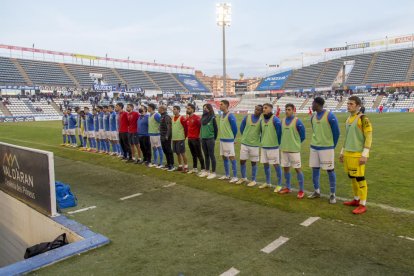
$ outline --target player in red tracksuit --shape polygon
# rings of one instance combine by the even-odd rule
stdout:
[[[132,104],[127,104],[128,120],[128,140],[131,148],[132,158],[133,159],[135,159],[135,150],[137,153],[138,157],[135,161],[137,164],[141,162],[141,153],[139,141],[138,130],[137,122],[139,117],[140,116],[138,112],[134,111],[134,105]]]

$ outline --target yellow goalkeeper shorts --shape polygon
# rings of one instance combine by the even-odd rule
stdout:
[[[364,165],[360,165],[359,163],[360,157],[356,157],[344,156],[344,168],[346,173],[353,177],[361,177],[365,176],[365,163]]]

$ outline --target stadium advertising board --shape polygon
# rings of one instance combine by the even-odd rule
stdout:
[[[54,168],[53,153],[24,147],[17,146],[0,142],[0,162],[2,162],[2,167],[0,171],[0,189],[6,193],[18,199],[31,207],[44,214],[50,216],[54,216],[57,214],[56,209],[55,183],[54,174]]]
[[[209,91],[201,82],[197,80],[195,76],[190,74],[175,74],[175,75],[181,83],[185,86],[188,91],[193,92],[209,92]]]
[[[258,91],[275,90],[281,90],[285,82],[291,74],[293,70],[288,70],[290,71],[287,71],[270,76],[264,79],[257,88],[256,90]]]
[[[24,122],[35,121],[35,117],[31,116],[6,116],[4,117],[0,117],[0,122]]]
[[[93,87],[94,90],[97,91],[114,91],[116,90],[114,86],[110,85],[104,85],[94,84]]]
[[[0,89],[4,89],[17,90],[38,90],[41,88],[38,86],[16,86],[6,85],[2,85],[1,87],[0,85]]]
[[[247,92],[248,90],[248,85],[247,81],[236,81],[235,84],[235,92]]]

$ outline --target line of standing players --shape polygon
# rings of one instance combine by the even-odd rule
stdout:
[[[237,184],[246,183],[248,187],[271,188],[277,193],[282,194],[291,193],[291,168],[295,169],[299,186],[297,198],[302,199],[304,195],[304,175],[302,171],[301,146],[306,137],[305,127],[299,118],[295,117],[295,107],[292,103],[285,106],[285,117],[281,120],[273,112],[273,105],[269,103],[256,106],[253,114],[244,116],[239,129],[234,114],[229,112],[229,102],[223,99],[220,104],[220,112],[218,124],[213,108],[210,104],[204,104],[202,116],[195,115],[195,105],[189,103],[186,108],[186,116],[180,115],[180,106],[173,106],[173,117],[168,115],[166,106],[159,106],[157,113],[155,104],[141,105],[137,113],[132,104],[128,104],[125,111],[122,103],[94,108],[92,114],[87,106],[83,110],[75,107],[76,117],[69,108],[63,115],[63,145],[78,147],[82,150],[117,156],[127,162],[132,162],[169,171],[179,171],[212,179],[217,178],[215,149],[217,137],[219,140],[220,155],[223,160],[225,174],[219,178]],[[334,169],[334,152],[340,133],[337,119],[333,113],[324,109],[324,98],[316,97],[312,104],[312,110],[316,112],[311,118],[312,130],[309,164],[312,169],[312,179],[314,190],[307,198],[319,198],[321,194],[320,189],[320,169],[327,171],[330,187],[329,203],[336,204],[336,175]],[[237,164],[235,151],[236,135],[239,130],[241,134],[240,161],[241,178],[238,178]],[[259,163],[263,163],[266,182],[260,185],[255,182]],[[192,170],[188,168],[185,139],[192,155]],[[247,178],[247,160],[251,161],[251,180]],[[275,171],[277,176],[275,186],[271,179],[271,166]],[[174,152],[177,156],[178,168],[174,167]],[[76,133],[81,142],[79,147],[76,142]],[[285,182],[282,186],[282,167]],[[201,171],[197,170],[199,162]],[[164,155],[167,162],[164,166]],[[230,167],[232,171],[232,178],[230,174]]]

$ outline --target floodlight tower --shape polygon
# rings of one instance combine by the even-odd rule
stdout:
[[[223,41],[223,95],[225,98],[226,94],[226,60],[225,39],[225,28],[226,26],[230,26],[231,20],[231,4],[227,3],[219,3],[217,4],[216,5],[216,21],[218,26],[222,27]]]

